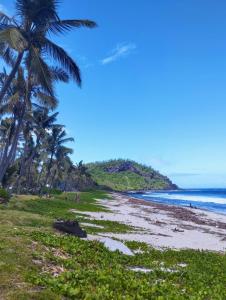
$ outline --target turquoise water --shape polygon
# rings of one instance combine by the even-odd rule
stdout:
[[[147,191],[143,193],[138,193],[134,192],[129,194],[136,198],[146,200],[144,201],[149,201],[172,205],[187,207],[191,205],[198,208],[216,212],[226,214],[226,189],[183,189],[185,190],[162,191]]]

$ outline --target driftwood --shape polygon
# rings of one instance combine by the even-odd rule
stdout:
[[[177,228],[174,228],[173,231],[176,232],[183,232],[185,231]]]
[[[87,235],[86,231],[82,230],[78,222],[77,221],[73,221],[67,220],[68,221],[61,220],[57,220],[59,221],[54,222],[53,227],[58,230],[62,232],[66,233],[82,238],[86,238],[87,236]]]

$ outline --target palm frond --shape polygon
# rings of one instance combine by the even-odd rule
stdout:
[[[10,106],[11,104],[11,108],[19,101],[20,97],[19,91],[16,91],[10,98],[9,96],[8,103]]]
[[[62,128],[58,128],[60,129],[56,130],[56,135],[58,139],[59,140],[60,140],[67,136],[66,131]]]
[[[56,81],[61,81],[67,83],[69,81],[69,77],[67,73],[68,72],[65,72],[62,68],[56,67],[51,67],[50,69],[52,76],[53,80]]]
[[[13,50],[12,50],[8,47],[7,47],[6,43],[1,42],[0,45],[0,58],[1,58],[7,63],[5,64],[12,65],[12,60],[10,59],[13,59],[14,53],[13,55]]]
[[[8,103],[6,104],[4,104],[0,106],[0,114],[2,115],[9,114],[13,111],[12,110]]]
[[[65,32],[69,31],[73,28],[87,27],[88,28],[94,28],[98,25],[95,22],[90,20],[85,20],[73,19],[71,20],[62,20],[51,22],[48,24],[47,25],[47,31],[56,34],[61,34]]]
[[[33,114],[34,113],[36,113],[37,112],[46,110],[46,107],[43,107],[43,106],[36,103],[32,103],[32,107],[34,110]]]
[[[55,122],[56,122],[57,117],[59,113],[60,112],[57,112],[49,116],[46,116],[48,117],[44,120],[43,125],[45,127],[51,127],[54,123]]]
[[[36,96],[39,102],[46,107],[50,108],[51,109],[55,109],[57,106],[58,102],[56,98],[57,97],[53,97],[47,94],[43,93],[39,91],[39,92],[36,93]]]
[[[63,144],[69,142],[74,142],[74,138],[70,137],[69,138],[61,139],[59,142],[59,144]]]
[[[28,69],[31,73],[36,83],[41,85],[42,89],[46,92],[49,93],[50,96],[54,97],[54,91],[52,79],[51,72],[48,66],[42,58],[40,54],[40,53],[39,49],[32,46],[31,45],[29,53],[26,59]]]
[[[40,0],[36,1],[30,0],[16,0],[16,10],[18,15],[20,15],[21,19],[22,19],[24,24],[31,24],[35,27],[38,27],[43,26],[49,22],[54,20],[58,20],[59,19],[56,12],[57,8],[58,1],[56,0]]]
[[[9,47],[10,47],[19,52],[20,52],[24,51],[27,47],[28,44],[27,41],[20,30],[16,27],[9,25],[8,26],[4,26],[4,28],[2,29],[0,29],[0,43],[5,43],[9,45]]]
[[[45,38],[43,42],[43,49],[64,68],[77,83],[80,87],[81,83],[81,77],[79,68],[72,58],[70,57],[64,49],[52,42],[46,38]]]
[[[5,51],[2,53],[2,57],[7,64],[11,66],[14,66],[15,64],[16,59],[13,51],[8,47],[7,47]]]
[[[0,23],[2,24],[6,24],[6,25],[10,24],[12,19],[4,13],[5,12],[0,11]]]

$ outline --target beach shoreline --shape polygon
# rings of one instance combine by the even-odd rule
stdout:
[[[112,199],[98,200],[98,203],[107,208],[110,212],[82,212],[91,219],[96,220],[114,221],[131,226],[134,229],[127,233],[101,233],[96,236],[87,237],[91,239],[98,239],[103,236],[124,241],[131,241],[144,242],[155,248],[160,249],[170,248],[173,249],[189,249],[225,252],[226,248],[226,215],[202,210],[178,206],[168,205],[134,198],[123,193],[110,193]]]
[[[117,193],[119,194],[126,197],[130,198],[130,199],[135,201],[139,201],[139,204],[148,205],[147,203],[150,203],[151,206],[162,207],[166,207],[170,209],[171,207],[178,208],[182,208],[188,209],[195,212],[196,211],[200,213],[203,212],[207,213],[212,213],[217,215],[221,215],[226,217],[226,213],[221,212],[217,211],[213,211],[209,209],[205,208],[197,207],[195,205],[189,206],[191,205],[184,206],[186,205],[167,204],[159,201],[154,201],[149,199],[147,200],[140,198],[134,197],[129,194],[123,193]]]
[[[167,190],[152,190],[140,192],[136,193],[137,192],[129,192],[127,193],[123,192],[124,195],[137,199],[144,200],[144,201],[177,207],[184,207],[196,209],[209,212],[213,212],[219,214],[226,215],[226,189],[218,189],[210,188],[208,189],[189,189]]]

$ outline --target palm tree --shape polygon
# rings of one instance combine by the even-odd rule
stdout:
[[[0,111],[1,115],[8,114],[14,114],[14,121],[13,126],[17,129],[14,132],[12,143],[15,147],[9,147],[10,145],[9,143],[8,147],[10,151],[8,156],[6,151],[4,156],[0,162],[0,181],[1,181],[9,165],[12,160],[10,157],[15,157],[16,149],[20,133],[22,129],[25,116],[32,113],[33,107],[40,107],[37,103],[42,105],[47,109],[54,109],[57,105],[58,101],[54,95],[52,96],[45,92],[42,85],[37,82],[33,76],[25,79],[25,71],[20,67],[17,74],[17,78],[12,80],[10,87],[7,91],[4,101],[0,107]],[[55,82],[59,81],[64,82],[68,82],[69,78],[68,74],[65,71],[58,67],[50,67],[51,76]],[[0,73],[0,80],[7,76],[6,72]]]
[[[73,142],[74,140],[73,138],[69,137],[68,137],[63,125],[55,125],[52,129],[50,134],[47,140],[47,146],[48,144],[47,150],[49,154],[49,159],[47,165],[46,175],[44,183],[44,186],[46,186],[49,180],[50,173],[53,163],[54,158],[59,150],[59,148],[63,146],[63,144],[67,143],[68,142]]]
[[[17,54],[14,60],[13,66],[10,73],[5,80],[0,92],[0,104],[4,97],[22,62],[26,65],[28,76],[33,76],[52,97],[54,93],[53,84],[53,80],[50,69],[46,61],[50,60],[54,60],[56,65],[60,65],[70,76],[70,78],[76,81],[79,86],[81,82],[80,70],[75,62],[67,53],[63,48],[53,42],[48,38],[50,34],[63,34],[73,28],[85,27],[92,28],[96,26],[95,22],[88,20],[80,20],[76,19],[62,20],[58,17],[57,8],[58,0],[16,0],[16,14],[12,19],[2,12],[0,12],[0,53],[4,59],[12,61],[13,53]]]
[[[43,105],[47,108],[54,109],[58,102],[55,96],[51,96],[43,90],[42,86],[35,81],[34,77],[31,77],[25,80],[25,71],[20,67],[17,73],[17,78],[12,80],[10,87],[7,91],[7,96],[4,101],[0,107],[0,111],[1,115],[8,114],[13,114],[13,121],[12,126],[14,130],[13,135],[9,143],[6,143],[7,148],[2,157],[0,161],[0,181],[1,181],[8,167],[15,157],[19,138],[24,124],[27,122],[25,117],[32,113],[33,107],[34,106],[33,102],[39,103]],[[61,69],[57,68],[52,68],[51,71],[52,76],[55,80],[67,82],[68,76]]]
[[[50,188],[53,187],[55,182],[58,181],[56,187],[59,188],[59,181],[62,181],[65,173],[67,173],[72,163],[69,157],[69,155],[73,153],[73,150],[70,148],[66,147],[62,145],[59,145],[57,149],[56,149],[54,165],[54,170],[51,177],[52,177],[50,184]]]
[[[42,142],[46,140],[47,138],[48,131],[50,131],[55,125],[54,123],[58,114],[58,112],[54,113],[50,115],[48,109],[44,107],[38,107],[38,108],[34,110],[31,118],[32,126],[32,131],[36,138],[36,142],[34,146],[27,157],[24,168],[27,175],[26,174],[28,184],[29,184],[30,172],[33,160],[39,155],[42,147]]]
[[[0,181],[1,181],[10,163],[14,160],[16,153],[20,132],[25,111],[24,104],[23,106],[24,98],[25,82],[24,77],[21,71],[17,73],[17,78],[12,81],[10,87],[7,91],[7,102],[0,106],[0,112],[1,116],[11,114],[12,118],[12,121],[10,126],[10,130],[7,138],[5,144],[3,152],[0,163]]]

